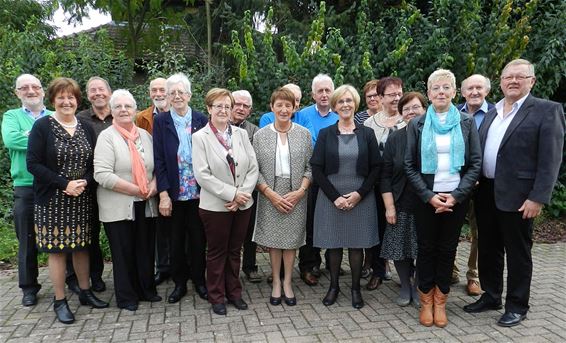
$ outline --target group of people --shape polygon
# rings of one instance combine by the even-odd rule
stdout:
[[[31,306],[37,304],[37,251],[49,252],[49,273],[54,289],[54,310],[60,322],[71,323],[75,320],[65,298],[65,279],[71,291],[78,293],[81,304],[100,309],[109,306],[92,292],[104,290],[98,235],[102,221],[112,253],[115,298],[117,307],[135,312],[140,301],[161,302],[155,286],[171,276],[175,286],[166,301],[176,303],[188,293],[187,282],[191,278],[196,295],[208,301],[214,314],[226,315],[228,303],[240,310],[247,310],[239,275],[243,248],[242,270],[250,282],[261,282],[255,259],[257,245],[269,249],[272,289],[268,300],[271,305],[296,305],[292,276],[298,249],[300,277],[308,286],[319,283],[322,248],[331,279],[323,304],[331,307],[339,296],[343,249],[347,249],[351,275],[351,305],[358,310],[365,305],[360,287],[365,259],[370,262],[372,274],[365,289],[376,290],[385,278],[387,260],[393,260],[401,285],[396,302],[400,307],[413,303],[420,308],[419,320],[422,325],[444,327],[448,324],[445,308],[455,270],[455,257],[462,226],[467,216],[472,232],[468,294],[482,296],[463,310],[472,313],[502,308],[504,258],[507,253],[508,280],[505,312],[497,323],[502,326],[516,326],[527,316],[532,269],[531,255],[533,220],[549,200],[561,164],[565,125],[561,105],[529,94],[536,81],[533,64],[519,58],[508,63],[502,71],[500,83],[504,97],[494,106],[486,101],[491,85],[487,77],[474,74],[461,83],[465,104],[453,104],[457,91],[455,74],[442,68],[435,71],[428,77],[426,97],[418,92],[403,93],[403,81],[393,76],[367,82],[363,90],[367,110],[358,112],[362,98],[356,89],[348,84],[335,88],[331,77],[321,73],[312,80],[312,105],[299,110],[302,94],[298,85],[288,84],[272,92],[269,112],[260,117],[259,128],[248,120],[253,104],[250,92],[213,88],[204,96],[208,116],[191,108],[191,81],[182,73],[150,81],[151,107],[138,113],[134,96],[123,88],[112,92],[107,81],[97,76],[90,79],[85,90],[92,107],[76,115],[82,97],[78,84],[70,78],[56,78],[47,87],[47,97],[55,112],[45,109],[43,87],[37,78],[26,73],[16,79],[16,93],[23,106],[3,114],[2,137],[10,155],[14,192],[14,216],[19,245],[19,285],[23,292],[22,305]]]

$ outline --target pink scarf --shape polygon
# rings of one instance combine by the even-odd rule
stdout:
[[[132,166],[132,175],[133,183],[139,187],[142,194],[147,195],[148,193],[148,181],[146,173],[146,169],[143,161],[140,154],[137,149],[135,145],[135,141],[139,138],[139,132],[136,126],[134,124],[131,130],[129,131],[113,122],[113,126],[121,135],[127,142],[130,153],[131,162]]]

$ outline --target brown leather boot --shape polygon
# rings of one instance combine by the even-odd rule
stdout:
[[[434,289],[434,324],[438,327],[442,328],[446,326],[448,322],[447,323],[447,318],[445,308],[446,303],[448,295],[441,292],[441,290],[436,286]]]
[[[433,325],[433,311],[434,293],[435,289],[431,289],[428,293],[423,293],[419,288],[418,291],[421,305],[420,310],[419,320],[422,325],[429,327]]]

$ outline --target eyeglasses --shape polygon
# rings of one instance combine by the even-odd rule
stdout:
[[[250,109],[251,107],[252,106],[242,103],[236,102],[234,105],[234,107],[241,107],[245,109]]]
[[[349,105],[353,103],[354,102],[353,99],[349,98],[345,99],[342,99],[337,101],[337,104],[341,106],[342,105],[346,104]]]
[[[28,86],[23,86],[16,89],[19,91],[29,91],[30,89],[36,91],[38,91],[42,89],[42,87],[37,85],[26,85]]]
[[[170,91],[168,94],[171,96],[182,96],[180,97],[187,95],[191,93],[180,90],[173,90],[175,91]]]
[[[431,89],[432,92],[437,93],[441,91],[448,92],[451,90],[452,90],[452,86],[448,85],[444,85],[442,86],[433,86]]]
[[[403,95],[402,91],[397,93],[388,93],[383,95],[389,97],[391,98],[394,98],[399,97],[400,99]]]
[[[376,93],[372,93],[374,94],[367,94],[366,97],[368,99],[372,99],[376,98],[377,100],[378,94]]]
[[[212,105],[211,107],[216,110],[219,111],[225,110],[226,112],[230,112],[232,108],[231,106],[227,105]]]
[[[421,105],[414,105],[410,107],[403,107],[402,109],[402,113],[416,112],[417,111],[423,108],[422,107]]]
[[[512,81],[514,79],[518,81],[523,81],[530,78],[534,77],[535,76],[517,75],[505,75],[507,76],[502,76],[501,79],[507,82],[510,81]]]
[[[114,110],[119,110],[123,109],[127,110],[131,110],[135,107],[134,106],[129,104],[125,104],[123,105],[116,105],[111,108]]]

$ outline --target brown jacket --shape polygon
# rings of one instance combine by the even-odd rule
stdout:
[[[148,133],[152,134],[153,132],[153,119],[154,105],[151,105],[150,107],[138,113],[135,119],[135,124],[139,127],[145,129]]]

